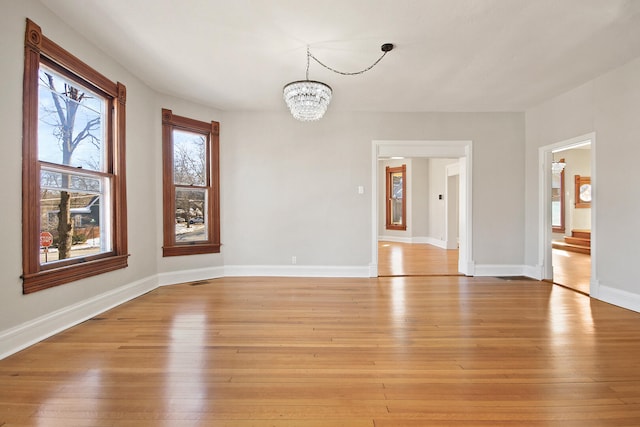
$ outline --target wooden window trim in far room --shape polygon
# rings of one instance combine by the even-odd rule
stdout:
[[[386,167],[386,229],[391,230],[407,230],[406,221],[406,164],[398,167]],[[402,173],[402,219],[401,224],[394,224],[392,220],[392,175],[396,173]]]
[[[30,293],[115,270],[127,267],[128,261],[125,148],[126,88],[122,83],[113,82],[43,35],[40,27],[27,18],[24,45],[25,53],[23,91],[23,130],[22,221],[23,293]],[[112,250],[98,255],[74,258],[64,262],[48,265],[40,265],[40,169],[38,153],[38,75],[40,65],[43,61],[54,66],[68,77],[86,86],[95,88],[105,95],[108,102],[107,114],[111,125],[107,129],[107,161],[112,182]]]
[[[219,153],[219,122],[206,122],[172,114],[172,110],[162,108],[163,175],[163,257],[215,253],[220,253],[220,216]],[[208,208],[205,213],[208,226],[206,240],[186,243],[176,243],[175,238],[176,218],[175,220],[176,205],[175,198],[176,186],[174,182],[173,135],[174,129],[192,132],[206,135],[207,139],[206,172],[206,191],[208,195]]]
[[[575,175],[574,180],[575,208],[591,208],[591,201],[585,201],[581,200],[580,195],[580,190],[582,185],[591,185],[591,181],[590,177],[581,176],[579,175]]]

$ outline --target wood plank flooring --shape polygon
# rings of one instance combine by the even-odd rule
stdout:
[[[427,244],[413,244],[384,241],[378,241],[378,276],[416,276],[439,275],[458,275],[458,249],[449,250],[443,249]]]
[[[160,288],[5,359],[0,362],[0,426],[229,426],[319,427],[324,426],[374,427],[459,426],[640,426],[640,314],[590,299],[583,295],[545,282],[449,276],[364,279],[228,278]]]
[[[579,253],[558,249],[552,249],[553,282],[572,289],[589,296],[590,290],[591,264],[591,256],[588,254]]]

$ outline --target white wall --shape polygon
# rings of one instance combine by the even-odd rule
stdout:
[[[429,229],[428,236],[432,239],[440,241],[445,245],[446,233],[446,203],[445,194],[447,177],[446,172],[446,166],[453,163],[457,163],[458,159],[440,159],[434,158],[429,160]],[[439,199],[439,195],[442,195],[442,199]]]
[[[445,202],[447,206],[446,221],[446,240],[445,245],[446,249],[455,249],[459,248],[460,238],[460,225],[461,221],[460,208],[460,184],[459,161],[455,166],[455,174],[451,170],[451,174],[447,175],[447,191],[445,197]]]
[[[640,238],[640,229],[637,225],[640,214],[640,198],[635,190],[633,175],[640,153],[640,58],[525,112],[526,114],[526,237],[525,260],[531,266],[538,264],[538,148],[595,131],[595,162],[592,166],[594,197],[593,208],[595,212],[595,233],[592,237],[593,255],[596,265],[596,277],[592,277],[591,291],[593,295],[606,301],[640,311],[640,274],[637,268],[637,252],[636,243]]]
[[[412,158],[412,172],[410,176],[410,181],[412,185],[412,190],[410,196],[412,201],[411,210],[412,238],[418,242],[425,242],[429,236],[429,207],[432,202],[429,192],[429,186],[430,182],[429,175],[429,159],[425,158]]]
[[[340,113],[330,110],[320,122],[304,123],[294,121],[283,107],[281,113],[229,112],[224,113],[223,164],[224,199],[221,206],[224,212],[223,237],[225,265],[290,265],[292,255],[297,256],[297,263],[324,266],[367,266],[371,261],[371,222],[372,196],[370,192],[372,140],[473,140],[473,238],[474,262],[482,264],[523,266],[524,192],[524,116],[519,113]],[[366,189],[362,196],[356,192],[360,184]],[[495,239],[496,234],[507,235],[509,239]]]

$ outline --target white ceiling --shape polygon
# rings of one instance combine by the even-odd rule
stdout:
[[[309,78],[326,82],[335,90],[330,111],[376,111],[401,112],[450,111],[522,111],[640,56],[640,0],[233,0],[40,0],[49,9],[158,92],[169,94],[224,110],[286,111],[281,88],[290,81],[305,79],[306,47],[325,64],[342,71],[358,71],[370,65],[381,55],[380,46],[387,41],[397,46],[374,69],[360,76],[344,76],[332,73],[312,61]]]

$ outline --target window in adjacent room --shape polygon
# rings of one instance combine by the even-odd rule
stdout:
[[[219,197],[219,122],[205,122],[175,115],[169,109],[162,109],[163,167],[163,233],[164,237],[163,256],[170,256],[212,253],[220,252]]]
[[[565,233],[565,186],[564,182],[565,178],[564,168],[565,164],[565,159],[560,159],[559,162],[554,162],[554,165],[560,165],[553,168],[552,173],[551,205],[552,213],[552,232],[557,233]]]
[[[386,167],[386,229],[393,230],[406,230],[406,164],[399,167]]]
[[[586,177],[578,175],[574,175],[575,185],[575,208],[587,208],[591,207],[592,194],[592,190],[591,186],[590,177]]]
[[[23,293],[29,293],[121,268],[127,267],[127,248],[125,170],[125,111],[126,87],[120,83],[114,83],[44,36],[36,24],[27,19],[25,47],[23,114]]]

